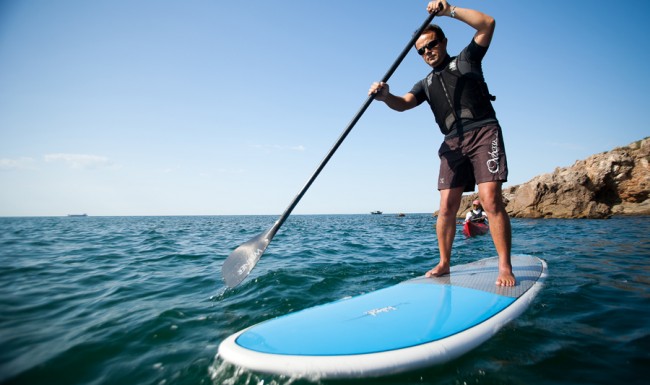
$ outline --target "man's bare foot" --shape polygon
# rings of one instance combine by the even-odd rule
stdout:
[[[449,264],[445,264],[441,262],[436,267],[429,271],[425,273],[425,277],[429,278],[432,277],[437,277],[445,275],[450,273],[450,268]]]
[[[498,286],[506,286],[508,287],[515,286],[516,282],[515,276],[513,274],[511,270],[500,270],[498,277],[495,283]]]

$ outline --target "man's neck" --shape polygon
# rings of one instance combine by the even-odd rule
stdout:
[[[439,72],[445,69],[451,60],[451,58],[447,53],[446,55],[442,62],[438,65],[433,67],[434,72]]]

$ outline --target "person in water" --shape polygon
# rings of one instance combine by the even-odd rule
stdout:
[[[465,221],[466,222],[485,223],[487,219],[487,213],[483,210],[479,200],[474,200],[472,204],[472,209],[466,214]]]
[[[495,18],[475,10],[453,6],[445,0],[436,0],[428,2],[427,11],[431,13],[439,9],[438,16],[446,16],[463,22],[476,30],[472,39],[458,56],[451,57],[447,51],[447,39],[442,29],[434,24],[427,26],[415,43],[416,51],[433,70],[407,93],[402,96],[391,94],[388,83],[376,82],[371,85],[369,93],[392,109],[398,111],[407,111],[427,101],[445,138],[439,150],[440,166],[438,185],[440,193],[440,208],[436,229],[440,253],[439,263],[426,273],[426,277],[447,275],[450,271],[451,250],[456,230],[456,218],[460,205],[463,192],[474,191],[476,184],[480,200],[490,219],[492,237],[499,257],[499,273],[495,284],[501,286],[514,286],[516,282],[511,263],[511,224],[502,199],[502,183],[507,181],[508,170],[502,131],[491,103],[495,98],[490,95],[484,79],[481,62],[489,47],[495,28]]]

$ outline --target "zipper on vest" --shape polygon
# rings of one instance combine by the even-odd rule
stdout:
[[[453,115],[455,119],[455,123],[459,121],[459,118],[453,105],[446,86],[442,78],[442,77],[441,73],[435,73],[435,74],[439,81],[445,94],[447,100]],[[451,127],[447,127],[447,131],[451,131]]]

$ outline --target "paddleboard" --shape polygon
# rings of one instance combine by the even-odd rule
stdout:
[[[252,371],[298,377],[321,378],[342,378],[375,377],[399,373],[446,362],[459,356],[483,343],[509,322],[518,316],[528,307],[540,290],[547,274],[547,267],[545,261],[532,256],[512,256],[512,262],[517,284],[513,287],[502,287],[494,285],[498,275],[498,258],[494,257],[452,267],[450,275],[434,278],[419,277],[390,287],[354,297],[310,308],[263,322],[233,334],[220,344],[218,354],[223,360]]]

